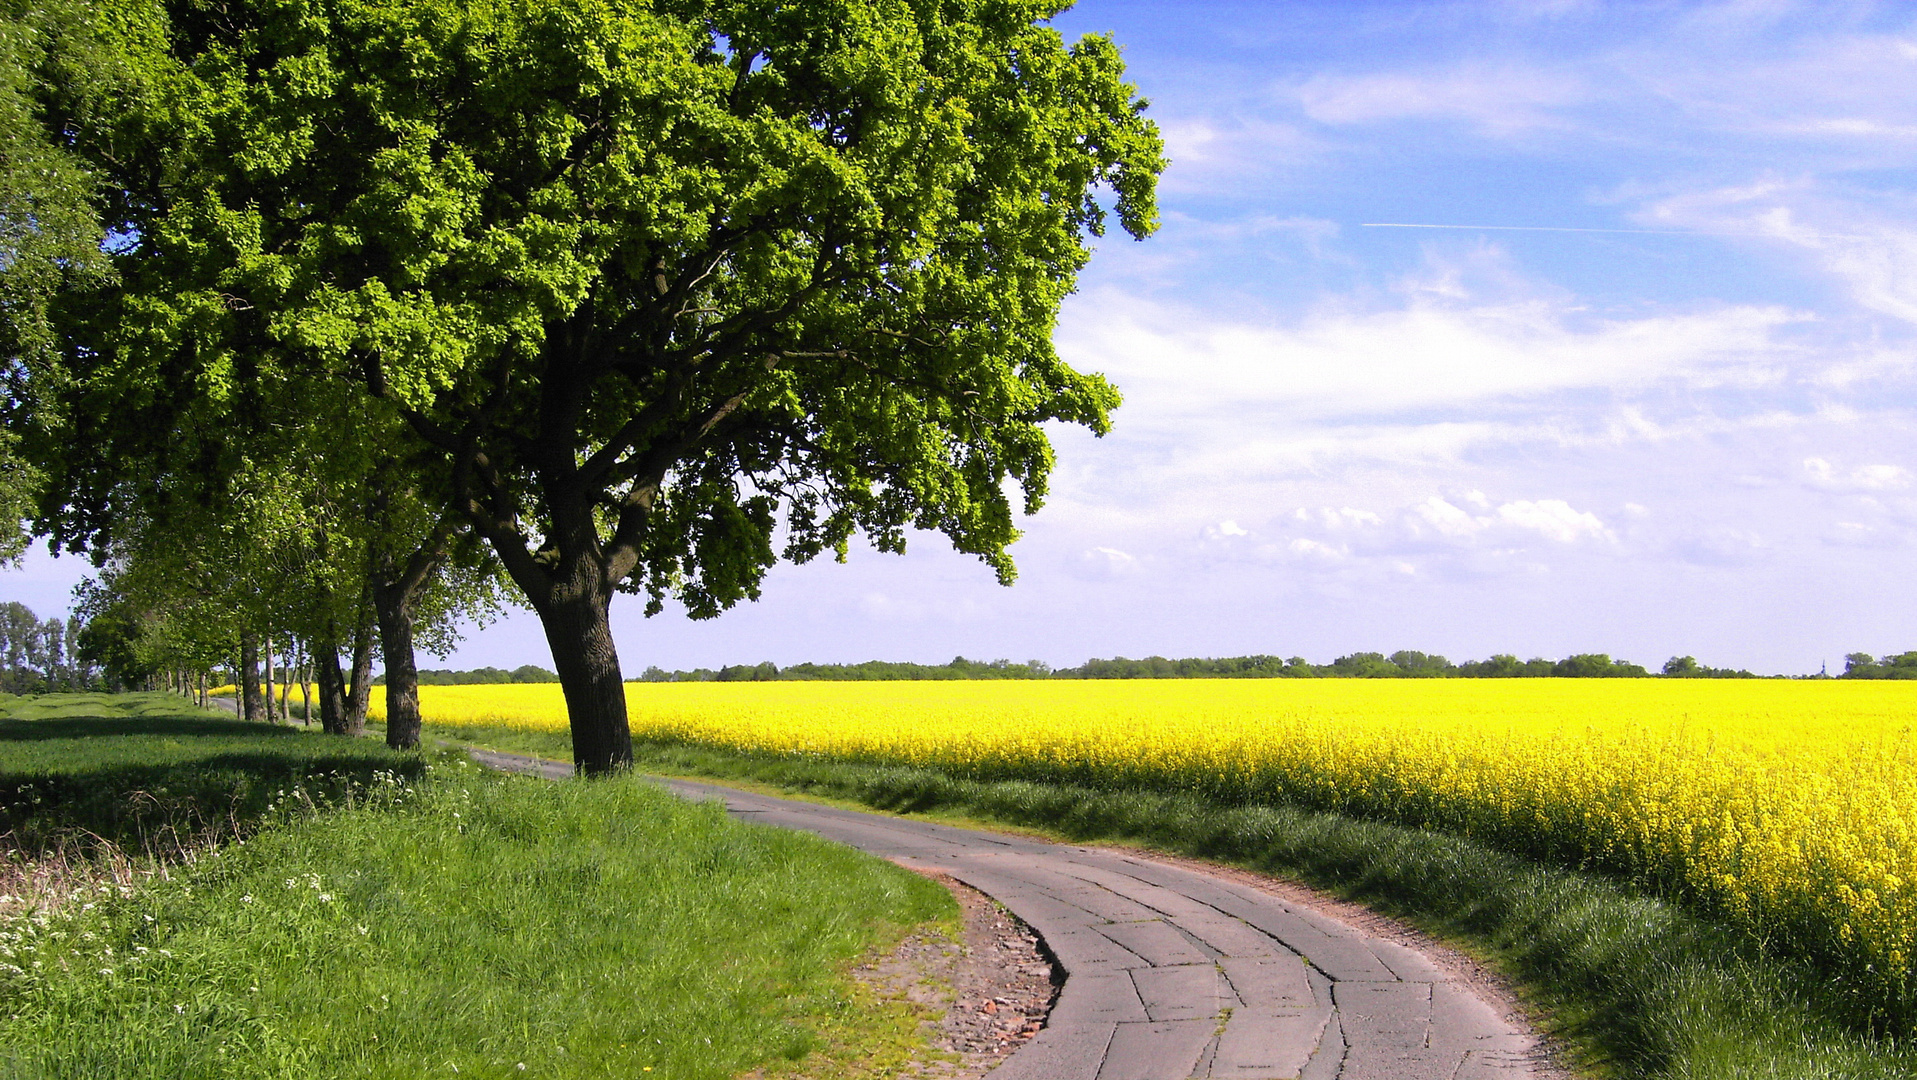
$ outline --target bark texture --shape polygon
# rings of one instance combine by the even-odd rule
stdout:
[[[590,592],[547,604],[538,610],[568,707],[576,771],[587,776],[608,774],[631,766],[632,749],[623,680],[609,619],[608,595],[593,596]]]
[[[337,642],[322,639],[314,644],[315,683],[319,699],[322,730],[328,734],[347,734],[346,724],[347,696],[344,675],[340,666]]]
[[[259,640],[255,634],[247,632],[242,634],[241,641],[240,673],[242,712],[244,719],[251,721],[267,720],[260,688]]]
[[[369,597],[363,597],[358,622],[354,629],[351,659],[350,680],[347,684],[342,734],[358,736],[364,733],[371,687],[373,650],[375,637],[373,612]]]

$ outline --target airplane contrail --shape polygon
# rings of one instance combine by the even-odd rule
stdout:
[[[1362,223],[1359,227],[1485,231],[1527,231],[1579,233],[1692,236],[1776,237],[1776,234],[1746,230],[1740,231],[1634,229],[1495,225],[1466,225],[1411,223]],[[1806,238],[1823,239],[1865,240],[1871,237],[1840,234],[1807,234]]]

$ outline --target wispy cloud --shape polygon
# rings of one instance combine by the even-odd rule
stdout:
[[[1643,219],[1720,230],[1736,229],[1766,238],[1803,255],[1813,265],[1844,285],[1850,298],[1859,308],[1917,326],[1917,197],[1908,192],[1876,191],[1808,176],[1788,179],[1765,177],[1750,182],[1684,192],[1659,199],[1645,208]]]
[[[1410,120],[1460,122],[1497,137],[1531,129],[1564,126],[1563,109],[1587,99],[1589,92],[1582,79],[1556,71],[1516,66],[1498,68],[1464,67],[1421,73],[1389,72],[1354,75],[1319,75],[1306,80],[1291,92],[1305,116],[1320,124],[1339,126]]]
[[[1109,372],[1133,398],[1128,422],[1181,421],[1200,415],[1235,416],[1238,426],[1273,411],[1291,420],[1390,414],[1536,397],[1578,389],[1634,390],[1664,382],[1696,388],[1760,385],[1776,381],[1803,361],[1803,350],[1785,332],[1809,316],[1776,306],[1722,305],[1694,312],[1629,319],[1595,318],[1573,301],[1544,297],[1475,302],[1470,288],[1439,273],[1413,286],[1400,304],[1369,309],[1332,301],[1287,323],[1249,323],[1114,294],[1077,306],[1061,337],[1065,353],[1083,367]]]
[[[1374,510],[1342,506],[1300,506],[1253,529],[1229,521],[1203,528],[1198,543],[1201,558],[1209,561],[1244,562],[1290,567],[1299,572],[1338,575],[1483,575],[1533,572],[1552,549],[1594,545],[1608,549],[1617,547],[1618,535],[1592,512],[1576,508],[1564,499],[1522,499],[1497,502],[1476,490],[1449,495],[1431,495],[1413,503]]]
[[[1820,490],[1850,492],[1874,492],[1903,490],[1912,486],[1913,478],[1910,470],[1894,464],[1865,464],[1842,471],[1824,458],[1812,457],[1803,462],[1805,477],[1812,486]]]

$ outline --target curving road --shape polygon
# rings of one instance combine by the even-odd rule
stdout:
[[[738,817],[811,832],[905,864],[944,872],[992,897],[1035,929],[1067,977],[1044,1029],[990,1075],[995,1080],[1179,1080],[1190,1077],[1236,1077],[1245,1080],[1500,1080],[1552,1076],[1534,1035],[1516,1028],[1457,979],[1417,952],[1252,887],[1117,851],[1080,847],[769,797],[712,784],[667,779],[665,785],[687,798],[720,800]],[[474,750],[474,759],[494,767],[564,777],[572,771],[564,764]]]

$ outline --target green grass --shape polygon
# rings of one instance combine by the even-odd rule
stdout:
[[[34,858],[54,849],[90,848],[101,841],[126,851],[164,858],[241,834],[264,817],[277,792],[293,787],[321,803],[340,801],[384,771],[414,776],[425,762],[419,755],[395,755],[373,741],[324,738],[286,727],[241,721],[197,708],[175,694],[151,693],[122,695],[70,694],[0,700],[0,834],[14,851]]]
[[[638,778],[559,784],[483,772],[450,754],[435,760],[301,732],[274,732],[149,700],[119,699],[22,720],[19,702],[0,723],[0,774],[48,783],[120,783],[132,768],[160,769],[185,789],[212,791],[238,759],[274,761],[276,787],[245,780],[252,809],[237,840],[138,888],[94,886],[53,909],[0,917],[0,1077],[731,1077],[758,1067],[850,1076],[888,1067],[919,1043],[916,1016],[905,1006],[874,1003],[848,979],[849,964],[918,924],[956,919],[950,895],[921,877],[813,836],[731,821],[716,806],[686,804]],[[43,799],[15,813],[25,821],[72,821]],[[345,777],[321,769],[344,761]]]
[[[1845,997],[1803,968],[1771,958],[1743,936],[1611,879],[1529,862],[1456,837],[1279,806],[1223,805],[1194,796],[1102,791],[1027,782],[979,783],[927,770],[740,755],[680,746],[637,746],[642,770],[754,782],[891,811],[963,818],[1036,830],[1065,840],[1121,842],[1222,861],[1309,883],[1414,923],[1491,963],[1509,976],[1591,1075],[1723,1080],[1917,1077],[1917,1060],[1906,1048],[1845,1026]],[[432,734],[522,752],[568,757],[564,736],[494,729],[434,727]]]

